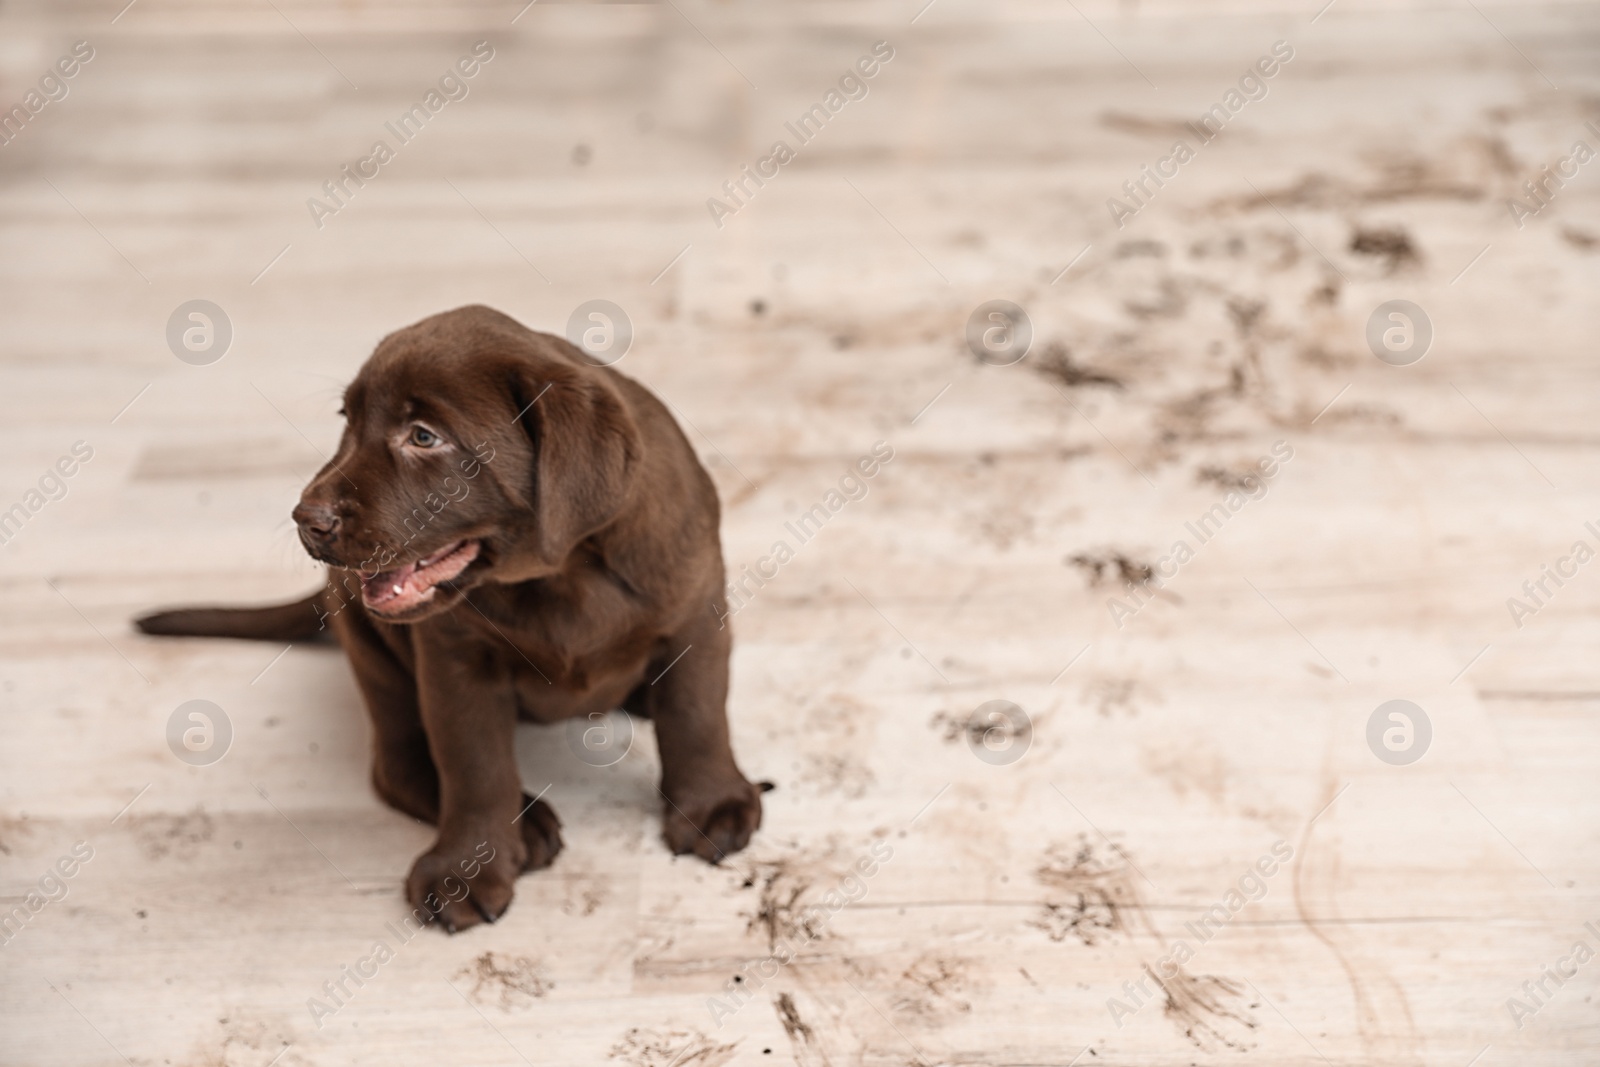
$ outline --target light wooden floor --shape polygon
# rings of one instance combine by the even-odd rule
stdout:
[[[1600,14],[1595,5],[1377,4],[1221,4],[904,2],[626,5],[207,3],[29,0],[0,10],[0,103],[10,106],[81,38],[96,55],[0,156],[1,510],[82,440],[94,454],[0,551],[0,905],[16,909],[78,841],[94,855],[0,950],[0,1063],[24,1065],[715,1064],[1584,1064],[1600,1058],[1595,961],[1533,1001],[1523,988],[1600,930],[1600,563],[1588,563],[1518,627],[1506,601],[1600,527],[1597,161],[1519,230],[1504,201],[1582,140],[1600,149]],[[366,785],[368,733],[348,671],[334,652],[140,638],[126,620],[157,604],[288,598],[318,581],[287,520],[300,486],[337,436],[336,394],[383,333],[434,311],[480,301],[557,332],[580,302],[601,296],[624,306],[638,334],[621,366],[673,403],[723,493],[729,568],[753,564],[879,440],[895,457],[737,616],[732,719],[743,767],[776,783],[756,845],[720,869],[668,857],[658,839],[650,726],[617,766],[587,767],[557,729],[519,735],[523,779],[563,816],[567,849],[551,871],[525,878],[502,924],[410,939],[320,1027],[309,1006],[404,915],[400,881],[429,834],[378,803]],[[855,101],[719,230],[704,205],[882,38],[896,54]],[[481,38],[495,59],[319,231],[305,204]],[[1119,232],[1104,204],[1280,40],[1295,58]],[[1107,603],[1176,540],[1279,440],[1293,457],[1122,627]],[[1026,307],[1036,337],[1022,363],[985,366],[961,340],[969,313],[990,298]],[[1436,334],[1422,363],[1385,366],[1362,339],[1372,309],[1393,298],[1422,305]],[[235,339],[220,363],[182,364],[163,337],[172,309],[198,297],[225,308]],[[1420,762],[1391,767],[1367,747],[1368,716],[1396,697],[1425,708],[1433,740]],[[168,717],[192,698],[219,704],[234,734],[221,762],[190,767],[167,747]],[[1008,765],[979,760],[964,738],[975,708],[1012,700],[1032,718],[1031,747]],[[1241,882],[1256,895],[1203,944],[1189,926]],[[1194,955],[1161,991],[1143,976],[1182,942]],[[844,886],[855,899],[823,923],[805,910]],[[775,975],[758,960],[795,936],[805,947]],[[1278,844],[1294,858],[1257,884],[1246,876]],[[1393,256],[1352,250],[1358,234],[1388,231]],[[893,853],[858,883],[845,878],[874,846]],[[737,1011],[723,989],[749,963]]]

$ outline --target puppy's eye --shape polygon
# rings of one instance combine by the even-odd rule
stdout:
[[[420,448],[432,448],[442,443],[442,438],[427,427],[420,425],[414,425],[407,439],[407,443]]]

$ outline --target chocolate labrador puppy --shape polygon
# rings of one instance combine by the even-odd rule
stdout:
[[[726,713],[730,647],[716,489],[668,411],[647,389],[609,368],[593,366],[564,339],[534,332],[488,307],[472,306],[436,315],[386,337],[344,393],[346,426],[336,454],[307,486],[293,515],[306,551],[329,566],[329,585],[295,604],[255,609],[204,608],[159,612],[136,621],[144,633],[314,641],[331,629],[350,660],[375,730],[372,783],[387,804],[438,827],[437,841],[413,864],[407,896],[453,931],[501,916],[519,873],[548,866],[562,846],[555,811],[523,793],[512,744],[517,718],[546,723],[618,709],[653,719],[660,750],[665,841],[674,853],[693,853],[712,863],[744,847],[762,820],[760,790],[740,772],[731,751]],[[462,898],[456,872],[476,870],[482,862]]]

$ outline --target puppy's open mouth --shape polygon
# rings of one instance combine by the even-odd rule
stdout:
[[[456,542],[414,562],[362,579],[362,596],[365,607],[380,615],[397,615],[408,611],[433,599],[436,585],[456,578],[479,556],[481,541],[473,539]]]

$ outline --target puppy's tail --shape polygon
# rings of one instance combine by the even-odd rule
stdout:
[[[323,591],[319,591],[293,603],[257,608],[204,607],[184,608],[157,612],[134,619],[134,624],[143,633],[162,636],[216,637],[289,642],[332,643],[334,638],[324,622]]]

